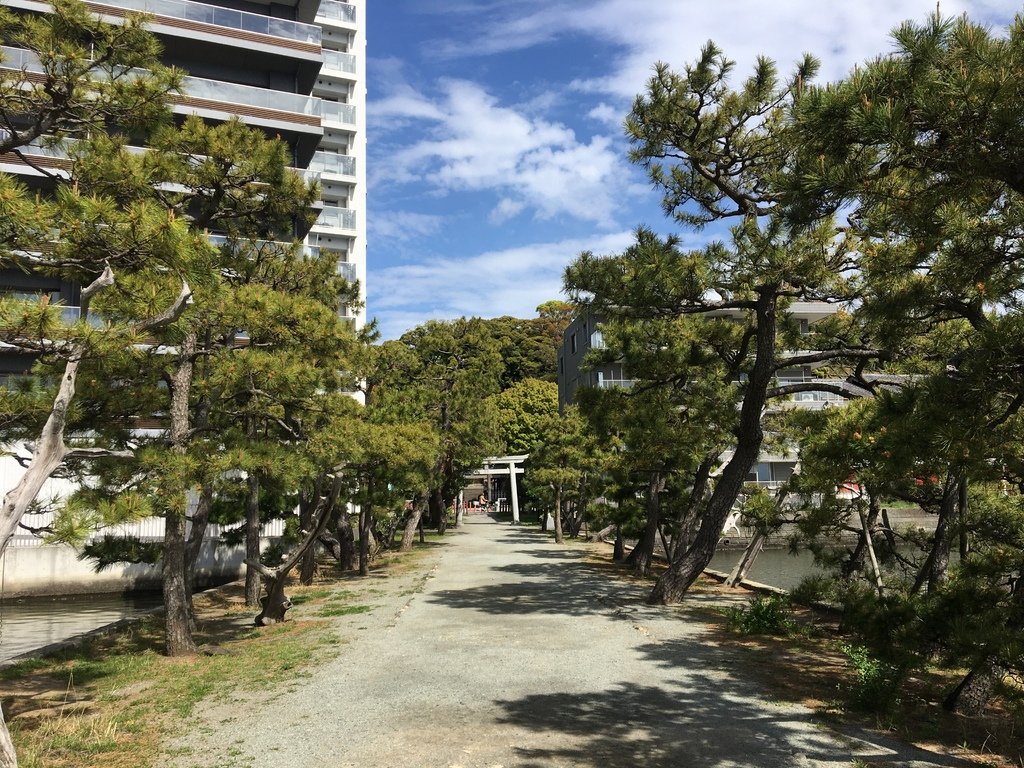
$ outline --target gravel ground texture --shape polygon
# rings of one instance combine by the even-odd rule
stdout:
[[[556,546],[546,535],[479,517],[469,517],[426,566],[430,578],[408,574],[376,591],[372,612],[336,619],[345,641],[334,658],[275,693],[203,704],[187,725],[187,736],[168,745],[168,764],[183,768],[365,768],[401,766],[460,768],[537,768],[553,766],[676,768],[930,767],[967,765],[953,757],[917,749],[868,731],[836,731],[814,720],[806,708],[772,700],[771,693],[744,679],[742,653],[704,643],[705,626],[686,607],[669,609],[644,605],[644,587],[617,579],[585,558],[585,548]]]

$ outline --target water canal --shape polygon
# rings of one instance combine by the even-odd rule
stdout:
[[[159,593],[80,595],[57,597],[34,597],[0,601],[0,662],[4,662],[27,652],[80,635],[123,619],[138,616],[161,605],[162,601]]]

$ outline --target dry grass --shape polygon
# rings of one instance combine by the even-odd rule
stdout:
[[[155,764],[164,738],[205,698],[230,696],[240,690],[265,690],[302,674],[344,641],[327,617],[368,610],[362,603],[380,582],[336,573],[328,566],[310,587],[294,586],[287,591],[296,604],[285,623],[263,628],[253,626],[254,610],[244,605],[243,587],[239,582],[195,597],[198,631],[195,638],[205,652],[195,657],[169,658],[162,655],[162,618],[151,616],[117,633],[93,639],[76,648],[45,659],[32,659],[0,672],[0,693],[22,768],[140,768]],[[422,556],[415,551],[404,556],[388,555],[375,562],[373,575],[387,576],[417,568]]]

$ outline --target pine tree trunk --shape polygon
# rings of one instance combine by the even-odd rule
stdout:
[[[180,489],[180,508],[171,503],[166,510],[164,543],[163,588],[165,615],[165,645],[167,656],[193,655],[197,650],[191,631],[193,621],[189,608],[185,570],[185,489]],[[186,453],[189,428],[189,398],[192,385],[193,359],[197,349],[197,335],[189,332],[181,342],[177,366],[171,376],[171,397],[169,439],[171,452],[181,457]]]
[[[413,498],[411,515],[407,522],[403,531],[403,535],[399,547],[399,552],[405,552],[411,550],[416,532],[420,526],[423,514],[424,499],[420,496]]]
[[[246,552],[245,556],[247,562],[260,561],[260,514],[259,501],[260,483],[258,474],[254,471],[250,471],[247,480],[246,511]],[[252,567],[247,565],[245,583],[245,597],[246,605],[252,607],[260,607],[261,575]]]
[[[555,502],[554,527],[555,541],[558,545],[564,543],[564,537],[562,529],[562,491],[560,486],[556,490]]]
[[[359,576],[369,576],[370,540],[370,523],[372,515],[370,501],[373,497],[373,479],[366,478],[367,498],[366,502],[361,505],[359,517]]]
[[[0,710],[0,768],[17,768],[18,764],[16,753],[6,722]]]
[[[340,545],[339,567],[344,571],[350,571],[355,569],[356,556],[355,539],[350,513],[347,505],[344,505],[340,511],[338,523],[336,529],[336,536]]]
[[[763,547],[768,536],[762,531],[758,530],[744,551],[740,559],[724,583],[728,586],[732,587],[742,583],[745,579],[749,571]]]
[[[616,524],[611,524],[597,532],[593,532],[588,535],[587,541],[592,542],[602,542],[606,540],[606,538],[616,530]]]
[[[1007,669],[990,658],[987,658],[974,667],[943,702],[943,709],[962,715],[971,716],[982,714],[993,695],[996,688],[1007,674]]]
[[[202,486],[192,518],[192,524],[185,547],[185,567],[186,593],[188,601],[189,613],[192,624],[192,632],[196,630],[194,618],[193,595],[195,591],[195,573],[197,564],[208,527],[213,497],[213,488],[208,482]]]
[[[613,548],[613,562],[619,562],[623,561],[625,555],[624,548],[624,542],[620,526],[616,525],[615,528],[615,538]]]
[[[926,584],[929,592],[935,591],[947,580],[952,540],[952,526],[958,507],[960,479],[950,475],[947,479],[937,517],[936,527],[933,536],[931,550],[912,587],[912,592],[917,593]]]
[[[734,453],[723,469],[715,488],[701,516],[701,523],[693,544],[686,548],[678,547],[677,557],[659,579],[647,601],[656,604],[671,604],[679,602],[710,562],[716,550],[724,524],[742,490],[748,473],[758,458],[764,436],[761,420],[767,397],[767,391],[775,374],[776,305],[777,297],[768,287],[758,298],[755,310],[757,326],[755,360],[747,381],[740,413]]]
[[[299,584],[307,586],[312,584],[317,571],[316,558],[319,542],[314,542],[305,552],[300,563],[300,567]],[[300,500],[300,530],[309,530],[313,524],[311,505]]]
[[[646,508],[647,516],[646,527],[640,540],[631,554],[634,575],[642,577],[649,573],[660,527],[660,492],[662,484],[660,473],[652,472],[649,478]]]
[[[277,577],[265,577],[266,587],[266,595],[260,598],[258,602],[261,609],[255,620],[256,626],[266,626],[284,622],[286,613],[290,608],[292,604],[284,591],[287,576],[287,572]]]

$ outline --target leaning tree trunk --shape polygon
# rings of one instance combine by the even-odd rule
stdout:
[[[633,573],[637,576],[643,577],[649,573],[660,527],[660,492],[663,485],[660,473],[652,472],[649,479],[646,505],[647,519],[644,533],[627,560],[633,567]]]
[[[246,562],[256,561],[260,560],[260,511],[259,504],[260,482],[258,474],[253,469],[248,473],[247,483],[246,506],[246,552],[245,556]],[[245,581],[245,601],[247,606],[254,607],[260,607],[260,573],[251,566],[247,566]]]
[[[746,548],[733,570],[725,580],[725,584],[731,587],[742,583],[764,545],[767,539],[767,534],[761,530],[757,530],[754,536]]]
[[[947,479],[938,513],[935,531],[933,535],[931,549],[912,587],[912,592],[917,593],[926,584],[929,592],[935,591],[947,580],[952,540],[953,525],[958,509],[960,479],[951,475]]]
[[[416,532],[420,525],[423,516],[424,496],[418,495],[413,498],[411,514],[404,527],[403,534],[398,551],[403,552],[409,551],[412,547]]]
[[[291,604],[284,590],[288,576],[310,546],[314,546],[325,530],[335,508],[342,489],[342,481],[340,477],[334,477],[329,495],[318,498],[313,518],[315,522],[297,546],[276,569],[266,568],[258,559],[247,563],[261,574],[265,581],[266,593],[260,601],[261,610],[255,619],[256,626],[266,626],[284,621]]]
[[[972,716],[983,714],[997,687],[1005,677],[1008,671],[1005,667],[991,658],[986,658],[972,669],[943,702],[943,708],[960,715]]]
[[[679,602],[710,562],[716,550],[724,524],[745,484],[746,478],[760,451],[764,436],[761,420],[769,387],[775,374],[776,308],[777,297],[767,288],[758,298],[755,309],[757,326],[755,361],[748,378],[739,417],[736,445],[733,455],[726,464],[701,517],[701,523],[693,544],[686,548],[680,547],[677,554],[681,553],[659,579],[648,601],[657,604],[671,604]]]

